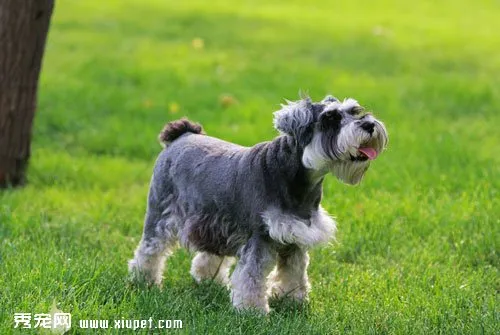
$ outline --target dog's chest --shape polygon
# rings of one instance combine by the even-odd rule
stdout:
[[[303,219],[298,217],[281,211],[277,209],[273,209],[265,211],[262,216],[264,222],[268,228],[269,234],[272,239],[283,244],[296,244],[303,247],[310,247],[317,244],[324,243],[332,238],[336,230],[336,225],[334,219],[320,206],[317,211],[313,212],[310,219]]]

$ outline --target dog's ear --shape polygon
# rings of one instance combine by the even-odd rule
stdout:
[[[313,136],[314,128],[314,123],[316,118],[316,114],[314,106],[310,98],[306,98],[295,102],[287,101],[287,104],[281,104],[282,108],[274,113],[274,126],[279,131],[294,137],[298,143],[304,146],[310,142]]]

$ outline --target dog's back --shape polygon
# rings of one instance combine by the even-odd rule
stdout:
[[[251,206],[242,206],[246,203],[242,198],[245,191],[234,186],[242,184],[242,173],[250,177],[250,167],[241,167],[247,164],[247,153],[253,148],[248,148],[205,135],[201,126],[186,119],[181,119],[167,124],[159,135],[160,142],[166,147],[157,158],[149,196],[149,209],[156,207],[160,213],[168,213],[168,222],[178,231],[181,244],[218,254],[234,254],[239,246],[246,240],[253,229],[245,223],[253,215]],[[248,168],[248,173],[243,172]],[[177,218],[174,223],[172,218]]]

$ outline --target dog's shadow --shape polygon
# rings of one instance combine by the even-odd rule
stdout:
[[[237,312],[232,305],[230,297],[230,293],[229,289],[209,280],[198,283],[192,281],[192,285],[188,288],[194,299],[197,299],[202,306],[215,312],[220,311],[234,310],[235,313],[256,315],[255,311],[241,312],[243,311]],[[310,309],[310,305],[308,301],[300,302],[288,297],[276,298],[278,297],[269,297],[270,312],[270,316],[276,315],[285,316],[289,316],[298,315],[305,316],[309,315]]]
[[[154,287],[149,287],[145,285],[135,284],[131,285],[132,290],[140,294],[137,307],[142,306],[149,300],[161,301],[182,313],[182,310],[186,308],[198,308],[210,313],[225,313],[232,311],[240,316],[251,315],[262,315],[254,311],[238,311],[232,306],[229,289],[209,280],[197,284],[193,279],[189,280],[176,281],[176,283],[165,282],[163,288]],[[308,317],[310,313],[310,306],[309,302],[299,302],[287,297],[280,298],[270,297],[269,300],[270,309],[269,317],[277,316],[284,317],[293,317],[295,316]],[[190,302],[189,307],[185,305],[188,300]]]
[[[277,298],[275,297],[269,297],[269,303],[271,310],[271,314],[277,314],[285,316],[290,316],[299,315],[307,317],[310,313],[310,304],[308,301],[304,301],[300,302],[288,297]]]

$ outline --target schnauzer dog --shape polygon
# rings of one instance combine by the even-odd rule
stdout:
[[[265,313],[269,311],[268,296],[288,296],[299,301],[306,299],[310,288],[307,273],[309,260],[308,249],[317,244],[328,241],[336,231],[335,222],[320,205],[324,177],[330,172],[346,184],[358,184],[371,163],[387,146],[388,136],[384,124],[366,111],[353,98],[341,101],[329,95],[320,102],[315,103],[308,98],[282,105],[282,109],[274,113],[274,126],[282,134],[269,142],[260,143],[252,147],[244,147],[205,135],[201,126],[184,119],[168,123],[158,137],[165,147],[157,159],[149,191],[143,235],[134,257],[129,263],[129,270],[133,280],[143,279],[148,283],[160,285],[166,259],[174,250],[178,242],[183,246],[197,252],[192,262],[191,273],[196,281],[211,279],[231,287],[231,300],[236,309],[256,309]],[[233,255],[239,259],[230,278],[230,268],[234,260]]]

